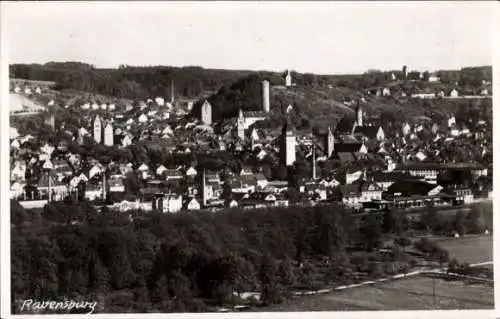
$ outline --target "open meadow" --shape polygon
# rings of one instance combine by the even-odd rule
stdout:
[[[460,262],[466,262],[471,264],[484,262],[493,261],[493,235],[487,235],[477,236],[473,235],[461,238],[449,238],[437,240],[444,249],[448,250],[451,258],[455,258]]]
[[[380,310],[426,310],[439,309],[443,310],[464,309],[494,309],[494,295],[493,288],[485,284],[468,284],[461,281],[449,281],[441,279],[435,279],[435,300],[433,296],[433,279],[425,276],[419,276],[375,285],[376,286],[366,286],[320,295],[302,297],[279,305],[275,305],[265,309],[265,311],[357,311]]]

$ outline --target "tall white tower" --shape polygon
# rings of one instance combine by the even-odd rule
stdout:
[[[245,136],[244,137],[244,132],[245,126],[244,128],[245,121],[242,110],[240,108],[239,113],[239,115],[237,121],[237,136],[242,140],[244,140]]]
[[[361,106],[359,100],[357,101],[356,112],[356,125],[362,127],[363,125],[363,111]]]
[[[334,136],[332,132],[331,128],[329,125],[325,139],[325,151],[327,158],[330,158],[334,150]]]
[[[107,146],[113,146],[114,142],[114,134],[113,127],[111,123],[107,123],[104,129],[104,144]]]
[[[212,107],[210,103],[209,103],[206,99],[201,108],[201,121],[203,124],[210,125],[212,124]]]
[[[285,86],[287,87],[291,87],[292,85],[292,78],[291,74],[289,70],[287,70],[287,74],[285,78]]]
[[[280,154],[281,162],[286,166],[291,166],[295,163],[296,159],[296,150],[295,152],[296,144],[296,139],[295,134],[292,123],[291,123],[289,118],[287,118],[287,121],[283,127],[282,133],[280,137]]]
[[[264,112],[268,113],[270,110],[270,94],[269,89],[270,91],[270,85],[269,81],[265,80],[263,81],[262,82],[262,107]]]
[[[93,125],[93,133],[94,141],[99,144],[102,140],[102,122],[99,116],[100,115],[97,115],[94,120]]]

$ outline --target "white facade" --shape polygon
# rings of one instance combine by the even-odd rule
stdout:
[[[182,208],[182,196],[172,195],[166,195],[166,196],[157,200],[157,205],[156,205],[158,210],[163,213],[174,213],[179,212]]]
[[[270,97],[269,88],[270,86],[269,81],[265,80],[263,81],[262,82],[262,105],[263,111],[267,113],[268,112],[270,111]]]
[[[199,202],[194,198],[193,198],[189,200],[186,207],[188,211],[189,210],[199,210],[201,208]]]
[[[201,122],[206,125],[211,125],[212,123],[212,107],[210,103],[209,103],[206,99],[201,108]]]
[[[104,144],[107,146],[113,146],[114,144],[114,136],[113,127],[111,123],[109,123],[105,126],[104,131]]]
[[[100,117],[97,115],[94,120],[93,127],[93,137],[95,142],[99,144],[102,140],[102,123]]]
[[[291,87],[292,85],[292,77],[290,72],[288,71],[287,70],[287,74],[285,78],[285,86],[287,87]]]

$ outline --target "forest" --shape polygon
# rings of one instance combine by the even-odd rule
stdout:
[[[351,283],[362,278],[375,278],[407,271],[418,264],[418,260],[402,251],[413,242],[404,234],[411,229],[434,231],[445,225],[435,211],[427,212],[420,222],[411,222],[398,212],[390,210],[379,218],[370,214],[361,221],[350,211],[335,204],[320,205],[315,207],[298,207],[252,210],[230,209],[216,213],[200,212],[183,212],[176,214],[162,214],[157,212],[131,211],[123,213],[104,208],[99,213],[91,203],[52,203],[41,209],[25,210],[15,201],[11,201],[12,279],[13,313],[19,312],[18,302],[25,299],[58,300],[66,298],[98,301],[98,312],[194,312],[215,311],[218,307],[242,304],[258,307],[287,301],[293,291],[316,289]],[[445,224],[462,232],[480,233],[484,228],[484,211],[476,207],[469,214],[461,213]],[[447,252],[432,241],[420,240],[413,244],[421,255],[440,264],[450,262]],[[260,298],[242,300],[242,292],[260,292]],[[394,245],[387,246],[384,242],[389,237],[394,238]],[[388,255],[378,249],[384,247],[389,250]]]

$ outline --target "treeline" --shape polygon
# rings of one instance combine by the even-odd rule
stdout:
[[[492,82],[492,66],[482,66],[480,67],[467,67],[460,70],[440,70],[435,72],[435,75],[440,78],[440,82],[445,85],[457,85],[463,88],[476,88],[481,87],[483,81]],[[373,70],[360,75],[338,76],[336,83],[338,86],[347,87],[358,90],[381,86],[385,85],[393,81],[392,76],[393,73],[398,81],[404,80],[402,71],[398,70],[392,71],[385,71]],[[419,71],[409,71],[405,80],[414,81],[428,81],[431,74],[429,71],[422,72],[422,78]]]
[[[292,286],[301,287],[319,286],[322,281],[313,261],[326,257],[334,259],[344,256],[348,262],[345,252],[347,246],[366,241],[363,234],[357,231],[351,215],[337,206],[302,209],[284,209],[245,211],[232,210],[214,215],[205,212],[170,214],[132,212],[131,216],[104,209],[100,214],[90,205],[49,204],[42,210],[27,211],[12,201],[12,298],[16,301],[32,298],[56,300],[60,298],[83,298],[100,301],[106,312],[141,311],[205,311],[215,306],[234,302],[234,292],[261,291],[263,302],[277,302]]]
[[[241,77],[253,73],[249,71],[241,71],[206,69],[197,66],[183,67],[157,66],[143,67],[121,66],[117,69],[100,69],[88,64],[76,62],[51,62],[44,64],[16,64],[10,65],[10,77],[37,80],[52,81],[56,82],[56,89],[72,89],[126,98],[139,98],[144,99],[159,96],[170,98],[171,94],[172,80],[174,85],[176,97],[195,97],[205,92],[215,91],[225,84],[229,84]]]
[[[379,219],[376,215],[368,215],[360,221],[350,211],[334,204],[295,208],[280,208],[252,210],[229,209],[215,214],[204,212],[184,212],[176,214],[162,214],[155,212],[132,211],[122,213],[104,208],[98,213],[92,204],[84,202],[78,204],[52,203],[40,209],[26,211],[15,201],[11,201],[12,285],[13,312],[19,312],[19,300],[32,299],[45,300],[74,299],[95,300],[99,302],[99,312],[190,312],[213,311],[218,307],[239,304],[259,306],[282,302],[290,298],[292,291],[318,289],[405,272],[420,263],[403,250],[414,243],[404,235],[411,228],[431,227],[435,219],[430,215],[415,226],[399,212],[389,211]],[[442,264],[448,262],[448,254],[434,243],[425,240],[413,244],[424,257]],[[257,292],[261,297],[245,301],[240,297],[243,292]],[[389,236],[397,236],[393,246],[383,246],[383,240]],[[471,213],[468,224],[476,223],[482,213]],[[461,227],[457,220],[454,227]],[[387,247],[389,251],[377,249]]]

